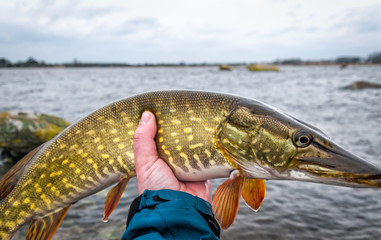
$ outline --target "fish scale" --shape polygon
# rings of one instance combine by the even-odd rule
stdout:
[[[143,110],[151,110],[156,116],[158,127],[158,132],[156,138],[159,156],[170,164],[177,177],[183,180],[202,180],[211,176],[200,177],[202,170],[208,169],[218,165],[229,167],[227,162],[215,147],[213,142],[214,132],[220,121],[234,106],[237,101],[234,97],[201,92],[197,93],[176,91],[178,92],[159,92],[141,95],[114,103],[99,110],[81,120],[53,139],[36,154],[28,165],[13,191],[1,202],[0,211],[4,215],[3,208],[9,211],[5,213],[7,224],[1,224],[0,233],[1,239],[6,239],[5,232],[12,233],[33,216],[43,216],[55,209],[60,209],[110,185],[116,183],[122,176],[135,177],[133,147],[133,135]],[[214,175],[226,175],[226,173],[214,173]],[[29,201],[21,200],[27,196]]]
[[[212,204],[215,215],[224,230],[233,223],[238,212],[241,196],[249,207],[255,211],[260,207],[265,195],[265,186],[264,179],[298,180],[355,187],[381,187],[381,170],[341,148],[318,129],[294,118],[272,107],[258,101],[225,94],[195,91],[160,91],[143,94],[116,102],[98,110],[69,127],[53,139],[28,154],[6,173],[0,182],[0,240],[8,240],[25,222],[32,220],[26,236],[28,240],[41,239],[47,240],[51,238],[71,205],[83,198],[116,183],[106,196],[103,221],[106,221],[118,203],[130,178],[135,177],[133,138],[142,113],[147,110],[155,113],[157,124],[157,132],[155,139],[159,157],[166,161],[178,179],[184,181],[201,181],[214,178],[229,177],[224,183],[217,188]]]

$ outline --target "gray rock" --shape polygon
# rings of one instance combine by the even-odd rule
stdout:
[[[49,140],[55,136],[68,126],[70,125],[70,123],[60,118],[46,114],[36,113],[10,112],[0,112],[0,151],[2,155],[12,159],[16,161],[36,147]]]
[[[355,90],[359,90],[369,88],[378,89],[376,88],[381,88],[381,84],[375,83],[364,81],[356,81],[349,85],[342,88],[343,89]]]

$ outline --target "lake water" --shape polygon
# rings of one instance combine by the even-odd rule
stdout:
[[[355,81],[362,80],[381,83],[381,66],[351,66],[342,70],[336,66],[312,66],[310,67],[281,67],[281,72],[250,72],[243,68],[237,68],[230,72],[224,72],[212,67],[171,67],[131,68],[27,69],[0,69],[0,111],[37,111],[62,117],[69,121],[74,122],[98,108],[116,100],[148,91],[166,89],[197,89],[224,92],[257,99],[272,105],[298,118],[318,127],[343,147],[381,167],[381,90],[369,89],[357,91],[343,90],[339,88]],[[287,181],[267,181],[267,194],[262,206],[256,214],[242,203],[236,221],[228,230],[222,233],[222,239],[349,239],[353,240],[381,238],[381,189],[357,189],[310,183]],[[129,205],[137,195],[136,180],[131,180],[116,210],[112,214],[108,223],[102,223],[103,205],[107,190],[84,199],[72,206],[53,239],[120,239],[123,233]],[[16,235],[13,239],[25,239],[26,225]],[[220,179],[212,181],[214,190],[225,180]]]

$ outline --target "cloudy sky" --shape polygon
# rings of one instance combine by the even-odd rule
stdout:
[[[381,0],[299,0],[193,0],[189,1],[171,0],[28,0],[0,0],[0,57],[4,57],[12,61],[24,60],[30,56],[48,62],[70,62],[74,59],[81,61],[124,62],[136,63],[149,62],[216,62],[269,61],[288,58],[323,59],[352,55],[365,57],[372,53],[381,51]]]

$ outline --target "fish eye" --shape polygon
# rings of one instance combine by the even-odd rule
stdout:
[[[293,136],[293,142],[296,146],[301,147],[306,147],[310,145],[312,141],[313,138],[311,134],[304,130],[300,130],[296,132],[295,132]]]

